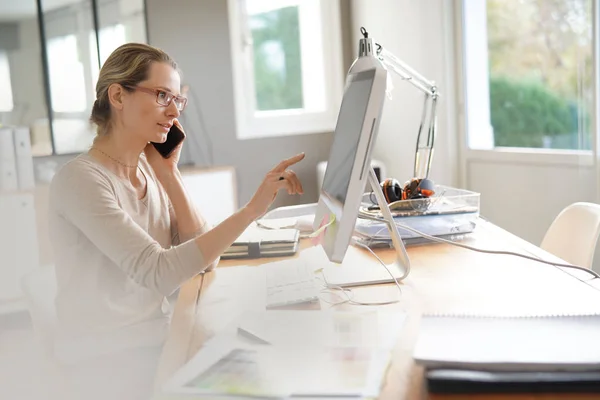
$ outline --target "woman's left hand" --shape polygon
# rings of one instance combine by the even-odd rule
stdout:
[[[177,168],[184,139],[173,151],[168,158],[163,158],[159,152],[155,148],[152,143],[148,143],[144,150],[144,152],[149,163],[154,170],[158,177],[163,172],[171,173],[178,169]],[[185,134],[182,126],[176,118],[173,123]]]

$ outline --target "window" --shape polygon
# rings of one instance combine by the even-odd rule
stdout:
[[[99,29],[99,35],[100,55],[101,59],[98,63],[98,56],[97,52],[93,51],[90,54],[90,60],[92,80],[92,92],[95,96],[95,89],[99,74],[100,68],[111,53],[119,46],[126,43],[125,27],[121,24],[120,24]],[[95,32],[90,32],[89,37],[89,45],[90,49],[96,49],[96,37]]]
[[[591,150],[591,126],[593,95],[593,43],[592,0],[471,0],[463,2],[465,79],[467,104],[468,147],[478,149],[501,147],[534,148],[574,150]]]
[[[10,112],[14,109],[13,99],[11,79],[9,63],[7,53],[0,50],[0,112]]]
[[[54,112],[83,112],[87,109],[87,105],[85,85],[84,66],[80,59],[80,54],[77,43],[77,38],[75,34],[49,39],[47,45],[48,61],[52,108]]]
[[[238,137],[242,139],[281,135],[330,131],[334,130],[342,88],[341,46],[338,2],[329,0],[230,0],[231,34],[237,129]]]

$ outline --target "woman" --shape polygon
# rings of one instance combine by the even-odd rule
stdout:
[[[165,52],[147,45],[130,43],[117,48],[105,62],[100,72],[91,119],[98,127],[96,139],[88,152],[67,163],[55,176],[51,185],[50,224],[55,253],[58,290],[56,305],[59,322],[59,339],[56,346],[58,358],[73,367],[72,372],[87,394],[112,399],[139,383],[149,389],[169,320],[166,298],[194,275],[214,268],[220,256],[247,227],[267,210],[280,189],[286,189],[289,194],[303,193],[302,185],[289,167],[303,159],[303,153],[283,161],[267,174],[251,200],[236,213],[211,230],[195,208],[186,193],[177,167],[181,146],[166,160],[148,142],[165,142],[169,130],[185,107],[186,99],[180,95],[180,76],[175,62]],[[88,387],[99,377],[116,392],[99,393],[100,388]],[[133,399],[129,391],[124,397]]]

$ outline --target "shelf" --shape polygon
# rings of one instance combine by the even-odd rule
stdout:
[[[0,300],[0,315],[28,311],[26,303],[24,299],[11,299],[7,300]]]

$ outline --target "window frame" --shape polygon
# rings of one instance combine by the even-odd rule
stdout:
[[[457,70],[457,90],[459,109],[459,131],[462,155],[459,168],[461,172],[461,181],[466,183],[466,172],[468,162],[476,160],[484,160],[507,164],[535,165],[542,166],[555,165],[595,167],[600,174],[600,159],[598,155],[598,116],[600,111],[598,107],[599,84],[598,73],[598,59],[600,53],[598,35],[599,22],[598,9],[599,0],[592,0],[592,18],[593,78],[594,92],[591,109],[596,111],[591,116],[590,126],[592,150],[549,149],[541,148],[493,147],[493,132],[490,126],[482,126],[481,122],[477,122],[473,116],[489,115],[489,90],[482,93],[470,89],[485,84],[489,89],[489,72],[485,70],[485,77],[479,76],[470,72],[474,61],[469,59],[468,54],[469,41],[481,40],[483,35],[486,45],[485,51],[487,55],[487,30],[484,35],[471,33],[466,20],[466,13],[487,0],[459,0],[455,11],[456,33],[457,40],[455,49]],[[480,93],[479,97],[473,97],[473,92]],[[472,75],[477,77],[474,82]]]
[[[239,140],[330,132],[334,130],[344,82],[343,75],[340,4],[338,0],[318,0],[322,21],[321,43],[323,47],[323,63],[325,67],[323,78],[326,86],[325,93],[324,111],[309,111],[302,109],[296,109],[265,111],[256,111],[253,68],[248,66],[253,52],[245,49],[251,48],[251,43],[246,34],[245,0],[228,0],[231,51],[236,129],[236,135]],[[302,53],[311,45],[301,42]],[[307,72],[303,67],[303,81],[306,82]]]

